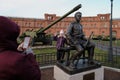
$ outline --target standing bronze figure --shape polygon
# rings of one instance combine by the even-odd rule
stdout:
[[[67,33],[66,34],[70,42],[70,45],[75,47],[75,48],[77,51],[77,53],[75,53],[71,56],[71,60],[70,65],[72,68],[75,68],[75,66],[74,62],[77,58],[78,56],[81,57],[85,49],[89,52],[88,53],[89,58],[88,59],[88,63],[91,63],[89,64],[93,63],[93,59],[94,53],[95,44],[89,41],[88,40],[88,44],[86,45],[85,45],[87,41],[87,39],[84,34],[83,31],[83,27],[80,22],[81,20],[82,13],[80,12],[75,13],[75,14],[74,18],[75,16],[75,21],[71,23],[67,30]]]

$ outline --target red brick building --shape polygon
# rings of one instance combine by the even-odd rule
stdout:
[[[96,16],[82,17],[82,21],[81,22],[84,28],[84,34],[85,32],[86,36],[89,36],[91,32],[94,32],[95,37],[96,36],[100,35],[105,36],[109,36],[110,19],[110,14],[99,14]],[[56,16],[56,14],[45,14],[44,17],[46,18],[42,19],[32,18],[28,18],[12,17],[8,17],[19,25],[21,29],[21,33],[22,33],[29,29],[30,30],[38,30],[38,29],[47,27],[50,23],[58,19],[59,17],[60,19],[60,16]],[[45,31],[45,32],[49,34],[53,34],[58,32],[62,29],[66,31],[67,28],[72,21],[74,21],[74,17],[67,17],[65,18],[56,24],[52,26],[52,27]],[[116,38],[120,38],[120,19],[113,19],[113,24],[112,26],[113,36],[116,36]]]

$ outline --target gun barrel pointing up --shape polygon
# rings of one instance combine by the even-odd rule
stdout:
[[[37,33],[43,32],[48,29],[52,26],[66,17],[72,13],[76,11],[80,8],[82,7],[80,3],[79,5],[78,5],[71,10],[67,13],[53,22],[50,24],[45,28],[41,30],[38,30]]]

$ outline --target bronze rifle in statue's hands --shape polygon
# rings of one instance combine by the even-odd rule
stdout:
[[[86,48],[93,34],[93,33],[92,31],[86,42],[84,45],[84,48]]]

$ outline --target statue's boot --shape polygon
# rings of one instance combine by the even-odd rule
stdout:
[[[79,57],[77,56],[81,57],[83,51],[81,51],[75,54],[71,57],[70,67],[74,69],[77,68],[78,61],[77,61],[76,65],[74,62],[75,60],[80,60],[76,58]]]
[[[90,59],[88,60],[88,64],[94,64],[94,60]]]
[[[74,62],[71,62],[70,64],[70,68],[75,69],[76,68]]]
[[[94,64],[93,55],[90,54],[88,60],[88,64]]]
[[[88,51],[88,57],[89,55],[88,60],[88,64],[94,64],[93,55],[94,57],[94,47]]]

